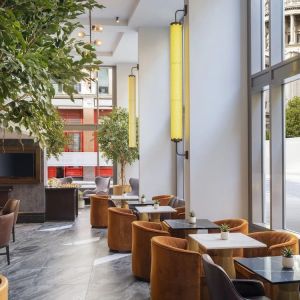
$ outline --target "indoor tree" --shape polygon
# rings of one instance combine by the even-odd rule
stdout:
[[[127,164],[131,164],[138,159],[139,155],[138,150],[138,120],[137,123],[137,148],[130,148],[128,141],[129,138],[128,133],[128,127],[129,119],[127,110],[119,107],[115,107],[109,115],[102,118],[99,126],[98,133],[98,139],[100,151],[103,152],[104,156],[108,159],[120,164],[120,177],[121,185],[124,186],[126,182],[125,172],[125,168]]]
[[[75,92],[74,85],[82,80],[89,78],[89,69],[97,68],[101,62],[97,60],[94,47],[90,45],[71,37],[72,32],[81,25],[75,20],[78,16],[95,7],[103,8],[94,0],[0,0],[0,127],[6,130],[19,133],[26,132],[39,142],[41,147],[47,148],[48,155],[56,155],[63,151],[65,140],[62,121],[51,101],[55,94],[53,83],[61,83],[66,93],[71,96]]]

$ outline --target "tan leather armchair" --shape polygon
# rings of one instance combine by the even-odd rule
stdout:
[[[161,206],[165,206],[169,205],[170,200],[174,198],[174,195],[169,195],[165,194],[167,195],[161,195],[153,196],[152,198],[153,202],[154,200],[158,200],[159,201]]]
[[[97,228],[106,228],[108,225],[108,206],[109,208],[108,199],[109,201],[108,196],[104,195],[94,195],[90,197],[90,205],[91,203],[90,210],[90,223],[92,227]]]
[[[222,219],[224,220],[220,220],[214,221],[215,224],[220,226],[221,224],[225,224],[229,225],[230,229],[229,231],[233,233],[239,233],[248,234],[249,227],[248,225],[248,221],[244,219]],[[233,256],[236,257],[242,257],[243,255],[243,249],[234,249],[233,252]],[[209,232],[207,233],[218,233],[221,231],[217,229],[211,229],[207,231]]]
[[[13,212],[14,214],[14,219],[12,232],[13,238],[13,242],[15,242],[15,226],[17,221],[19,210],[20,204],[20,200],[14,199],[9,199],[6,203],[2,210],[0,211],[0,215],[3,215],[8,214]]]
[[[132,245],[132,227],[131,223],[137,219],[136,215],[130,209],[113,207],[108,209],[108,245],[109,249],[113,251],[126,252],[131,251]]]
[[[169,236],[170,234],[166,231],[164,231],[161,224],[152,222],[142,221],[134,221],[132,224],[132,271],[134,275],[138,278],[146,281],[150,281],[151,259],[151,238],[155,236]]]
[[[200,278],[201,272],[200,268],[201,262],[201,255],[197,252],[187,250],[187,240],[164,236],[152,237],[151,244],[151,274],[150,278],[151,292],[151,300],[200,300]]]
[[[0,300],[8,300],[8,283],[7,278],[1,275],[0,276]]]
[[[14,219],[14,214],[13,212],[8,214],[2,215],[0,217],[0,249],[3,248],[7,249],[5,253],[0,253],[0,255],[6,255],[8,266],[10,263],[9,246],[10,236],[12,231]]]

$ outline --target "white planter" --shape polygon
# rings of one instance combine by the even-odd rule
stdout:
[[[221,232],[221,239],[224,240],[228,240],[229,238],[229,231],[225,232]]]
[[[144,197],[141,198],[141,203],[145,203],[146,202],[146,198]]]
[[[194,224],[196,223],[196,217],[189,217],[189,223]]]
[[[292,257],[282,257],[282,264],[283,268],[293,268],[294,264],[294,258]]]
[[[158,209],[159,208],[159,204],[154,204],[154,209]]]

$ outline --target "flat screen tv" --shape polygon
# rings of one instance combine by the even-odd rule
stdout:
[[[0,152],[0,183],[36,183],[40,181],[40,151],[35,148],[28,148],[20,150],[19,148],[10,148],[5,150],[5,152]]]

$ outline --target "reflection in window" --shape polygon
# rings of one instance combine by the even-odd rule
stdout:
[[[269,66],[269,56],[270,51],[269,46],[269,12],[270,14],[269,5],[269,0],[264,0],[264,23],[265,25],[263,31],[264,29],[264,64],[265,68],[268,68]]]
[[[262,135],[263,143],[262,142],[263,148],[263,186],[262,184],[263,190],[263,223],[270,224],[270,107],[269,92],[269,88],[263,92],[263,131]]]

